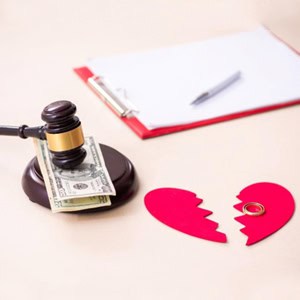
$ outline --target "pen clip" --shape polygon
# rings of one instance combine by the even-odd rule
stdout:
[[[109,105],[118,116],[122,117],[126,117],[131,113],[131,109],[128,108],[116,94],[105,82],[101,76],[96,75],[89,78],[88,79],[88,85]]]

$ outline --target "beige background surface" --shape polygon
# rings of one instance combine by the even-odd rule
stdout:
[[[34,154],[32,141],[9,137],[1,137],[0,174],[0,299],[230,299],[298,299],[300,292],[300,219],[298,210],[286,226],[268,239],[250,247],[245,246],[246,236],[239,232],[241,225],[232,219],[239,214],[232,207],[237,201],[236,196],[243,187],[254,182],[267,181],[280,183],[291,191],[298,206],[300,197],[300,128],[299,123],[300,107],[294,107],[144,141],[139,139],[102,104],[72,72],[72,67],[83,65],[89,57],[131,52],[201,40],[210,37],[242,30],[255,28],[258,24],[266,25],[294,47],[300,50],[300,0],[225,1],[133,0],[40,1],[0,0],[0,7],[0,102],[0,124],[23,125],[41,125],[40,114],[45,105],[59,99],[70,99],[76,104],[86,135],[94,135],[98,141],[116,148],[133,161],[140,179],[140,188],[136,196],[127,205],[103,214],[83,215],[53,214],[46,209],[28,201],[20,184],[24,168]],[[143,204],[144,195],[152,189],[167,186],[189,189],[205,200],[202,207],[214,211],[210,218],[220,223],[219,230],[228,234],[228,244],[220,244],[194,238],[169,229],[150,216]]]

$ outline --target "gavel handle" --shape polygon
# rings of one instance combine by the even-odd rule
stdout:
[[[30,127],[26,125],[16,126],[6,126],[0,125],[0,135],[13,136],[19,136],[19,137],[24,139],[30,137],[38,138],[43,140],[46,139],[45,134],[44,126]]]

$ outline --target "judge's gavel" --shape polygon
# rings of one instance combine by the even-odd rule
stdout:
[[[46,124],[42,126],[32,127],[28,127],[27,125],[15,126],[0,126],[0,135],[18,136],[24,139],[30,137],[39,138],[37,139],[47,140],[49,149],[52,154],[52,162],[57,166],[64,169],[70,169],[75,167],[82,163],[86,156],[86,150],[82,147],[84,143],[84,139],[80,119],[75,115],[76,111],[76,106],[70,101],[61,100],[52,103],[45,107],[41,115],[42,119]]]

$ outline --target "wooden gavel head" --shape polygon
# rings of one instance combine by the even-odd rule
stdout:
[[[76,106],[70,101],[61,100],[52,103],[46,107],[44,109],[41,116],[46,123],[44,126],[30,127],[26,125],[16,126],[4,126],[0,125],[0,135],[17,136],[24,139],[31,137],[37,138],[42,140],[47,139],[49,149],[52,154],[52,160],[55,165],[61,168],[68,169],[78,166],[86,158],[86,150],[82,147],[84,144],[84,138],[80,120],[75,116]]]
[[[84,143],[84,138],[80,121],[76,115],[75,117],[76,107],[71,101],[60,100],[52,103],[45,107],[41,115],[42,119],[46,124],[43,128],[48,143],[48,147],[52,155],[52,160],[55,165],[62,168],[67,169],[73,168],[82,163],[86,156],[86,150],[82,147]]]

